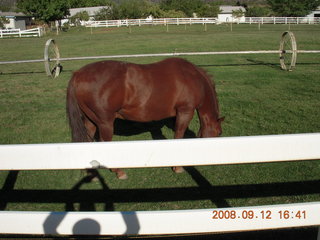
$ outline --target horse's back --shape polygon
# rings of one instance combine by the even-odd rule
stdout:
[[[78,98],[82,98],[79,102],[83,109],[89,109],[93,112],[116,112],[117,117],[135,121],[152,121],[175,116],[178,107],[182,106],[187,108],[194,109],[203,101],[206,85],[206,81],[203,75],[199,69],[191,63],[183,59],[177,58],[171,58],[152,64],[137,64],[114,61],[104,61],[90,64],[75,72],[71,80],[76,89]]]

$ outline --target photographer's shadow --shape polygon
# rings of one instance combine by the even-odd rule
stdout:
[[[110,197],[108,198],[110,191],[102,176],[95,170],[90,170],[91,174],[84,177],[70,190],[74,193],[74,198],[66,202],[66,212],[51,212],[49,216],[46,219],[43,225],[44,233],[48,235],[58,235],[59,233],[58,228],[63,225],[63,221],[71,212],[75,212],[75,208],[74,204],[78,202],[80,203],[79,211],[87,211],[90,213],[79,214],[80,219],[75,222],[72,228],[72,232],[67,232],[71,230],[66,226],[62,226],[62,231],[64,234],[81,235],[100,235],[102,228],[101,223],[95,219],[91,218],[92,212],[96,211],[95,206],[95,199],[88,195],[85,198],[82,194],[81,197],[77,198],[78,193],[80,193],[80,189],[82,185],[86,184],[91,183],[93,179],[97,179],[101,185],[103,189],[102,190],[105,194],[106,199],[105,204],[105,211],[114,211],[114,207]],[[122,234],[126,235],[130,234],[137,235],[140,229],[140,225],[137,217],[135,212],[120,212],[123,219],[123,221],[126,226],[126,231]],[[108,228],[108,226],[104,226],[104,227]]]

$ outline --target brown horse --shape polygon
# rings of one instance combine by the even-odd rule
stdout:
[[[177,58],[170,58],[157,63],[142,65],[116,61],[103,61],[90,64],[75,72],[69,83],[67,93],[67,112],[72,133],[72,141],[76,142],[97,141],[111,141],[114,129],[114,122],[116,118],[140,122],[156,121],[171,117],[176,117],[175,128],[175,138],[182,138],[196,110],[200,121],[199,137],[215,137],[221,134],[221,123],[224,119],[219,117],[219,108],[214,84],[203,70],[183,59]],[[127,178],[126,174],[120,169],[111,169],[116,173],[118,178],[123,179]],[[174,172],[183,172],[183,167],[174,167]]]

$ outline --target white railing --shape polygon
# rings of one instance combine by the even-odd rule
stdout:
[[[38,28],[28,29],[29,30],[11,29],[0,29],[0,38],[9,37],[41,37],[43,34],[43,29],[39,27]]]
[[[190,166],[224,164],[256,163],[267,162],[314,160],[320,159],[320,133],[302,134],[240,137],[230,137],[199,139],[136,141],[93,143],[37,144],[17,145],[0,145],[0,170],[63,169],[114,168],[128,168],[178,166]],[[162,234],[181,234],[222,232],[273,229],[312,226],[320,226],[320,201],[316,202],[248,207],[188,210],[166,211],[102,212],[28,212],[4,211],[0,212],[0,234],[21,234],[114,235],[133,234],[137,235]]]
[[[114,20],[96,21],[92,21],[84,22],[85,27],[110,27],[132,26],[155,25],[181,25],[190,24],[188,25],[197,24],[217,24],[221,22],[216,18],[157,18],[152,20],[148,19],[132,19]],[[265,24],[320,24],[320,17],[245,17],[244,20],[234,20],[240,23],[245,23],[252,24],[256,23]]]
[[[85,26],[88,27],[111,27],[132,26],[153,25],[172,25],[191,24],[189,25],[196,24],[213,24],[217,23],[217,18],[157,18],[159,19],[154,19],[150,20],[146,19],[133,19],[115,20],[95,21],[91,21],[85,22]]]
[[[246,17],[245,20],[245,22],[239,22],[242,23],[247,23],[251,24],[255,23],[266,24],[320,24],[320,17]]]

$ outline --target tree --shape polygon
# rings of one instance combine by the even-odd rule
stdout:
[[[187,17],[185,13],[181,11],[173,10],[168,10],[166,11],[162,10],[161,13],[160,17],[165,18],[185,18]]]
[[[47,23],[54,21],[63,19],[65,17],[70,14],[69,11],[69,5],[67,1],[63,0],[20,0],[18,3],[18,8],[24,12],[25,13],[35,17],[37,19],[42,20]]]
[[[72,8],[88,7],[101,6],[108,6],[112,5],[113,1],[111,0],[68,0],[71,9]]]
[[[4,24],[10,23],[9,22],[9,20],[7,18],[0,16],[0,29],[4,28]]]
[[[232,17],[236,19],[239,19],[244,16],[245,12],[243,11],[241,10],[243,9],[238,9],[240,10],[232,10]]]
[[[143,18],[147,17],[152,14],[153,7],[153,3],[152,3],[148,0],[122,0],[118,6],[119,7],[119,11],[121,18],[126,19],[136,19]]]
[[[268,3],[275,14],[275,15],[279,16],[294,17],[299,17],[308,15],[311,11],[316,9],[320,4],[320,0],[272,0],[268,0]]]
[[[110,6],[106,6],[105,8],[103,8],[97,12],[96,13],[94,17],[94,18],[96,21],[111,20],[115,20],[120,19],[119,9],[114,5]]]
[[[72,22],[75,26],[79,26],[81,25],[81,21],[88,21],[90,17],[89,16],[88,12],[86,11],[82,11],[75,14],[75,15],[70,18],[71,24]]]
[[[199,17],[217,17],[218,15],[221,11],[218,4],[212,3],[206,3],[208,4],[204,4],[200,9],[199,8],[197,13]]]
[[[185,13],[188,17],[192,17],[193,15],[193,13],[197,13],[202,6],[203,8],[204,2],[201,0],[163,0],[160,4],[161,9],[166,10],[164,11],[172,10],[181,11]]]
[[[254,7],[250,7],[245,10],[247,10],[245,14],[247,18],[248,17],[266,17],[270,15],[270,8],[257,6],[252,6]]]

